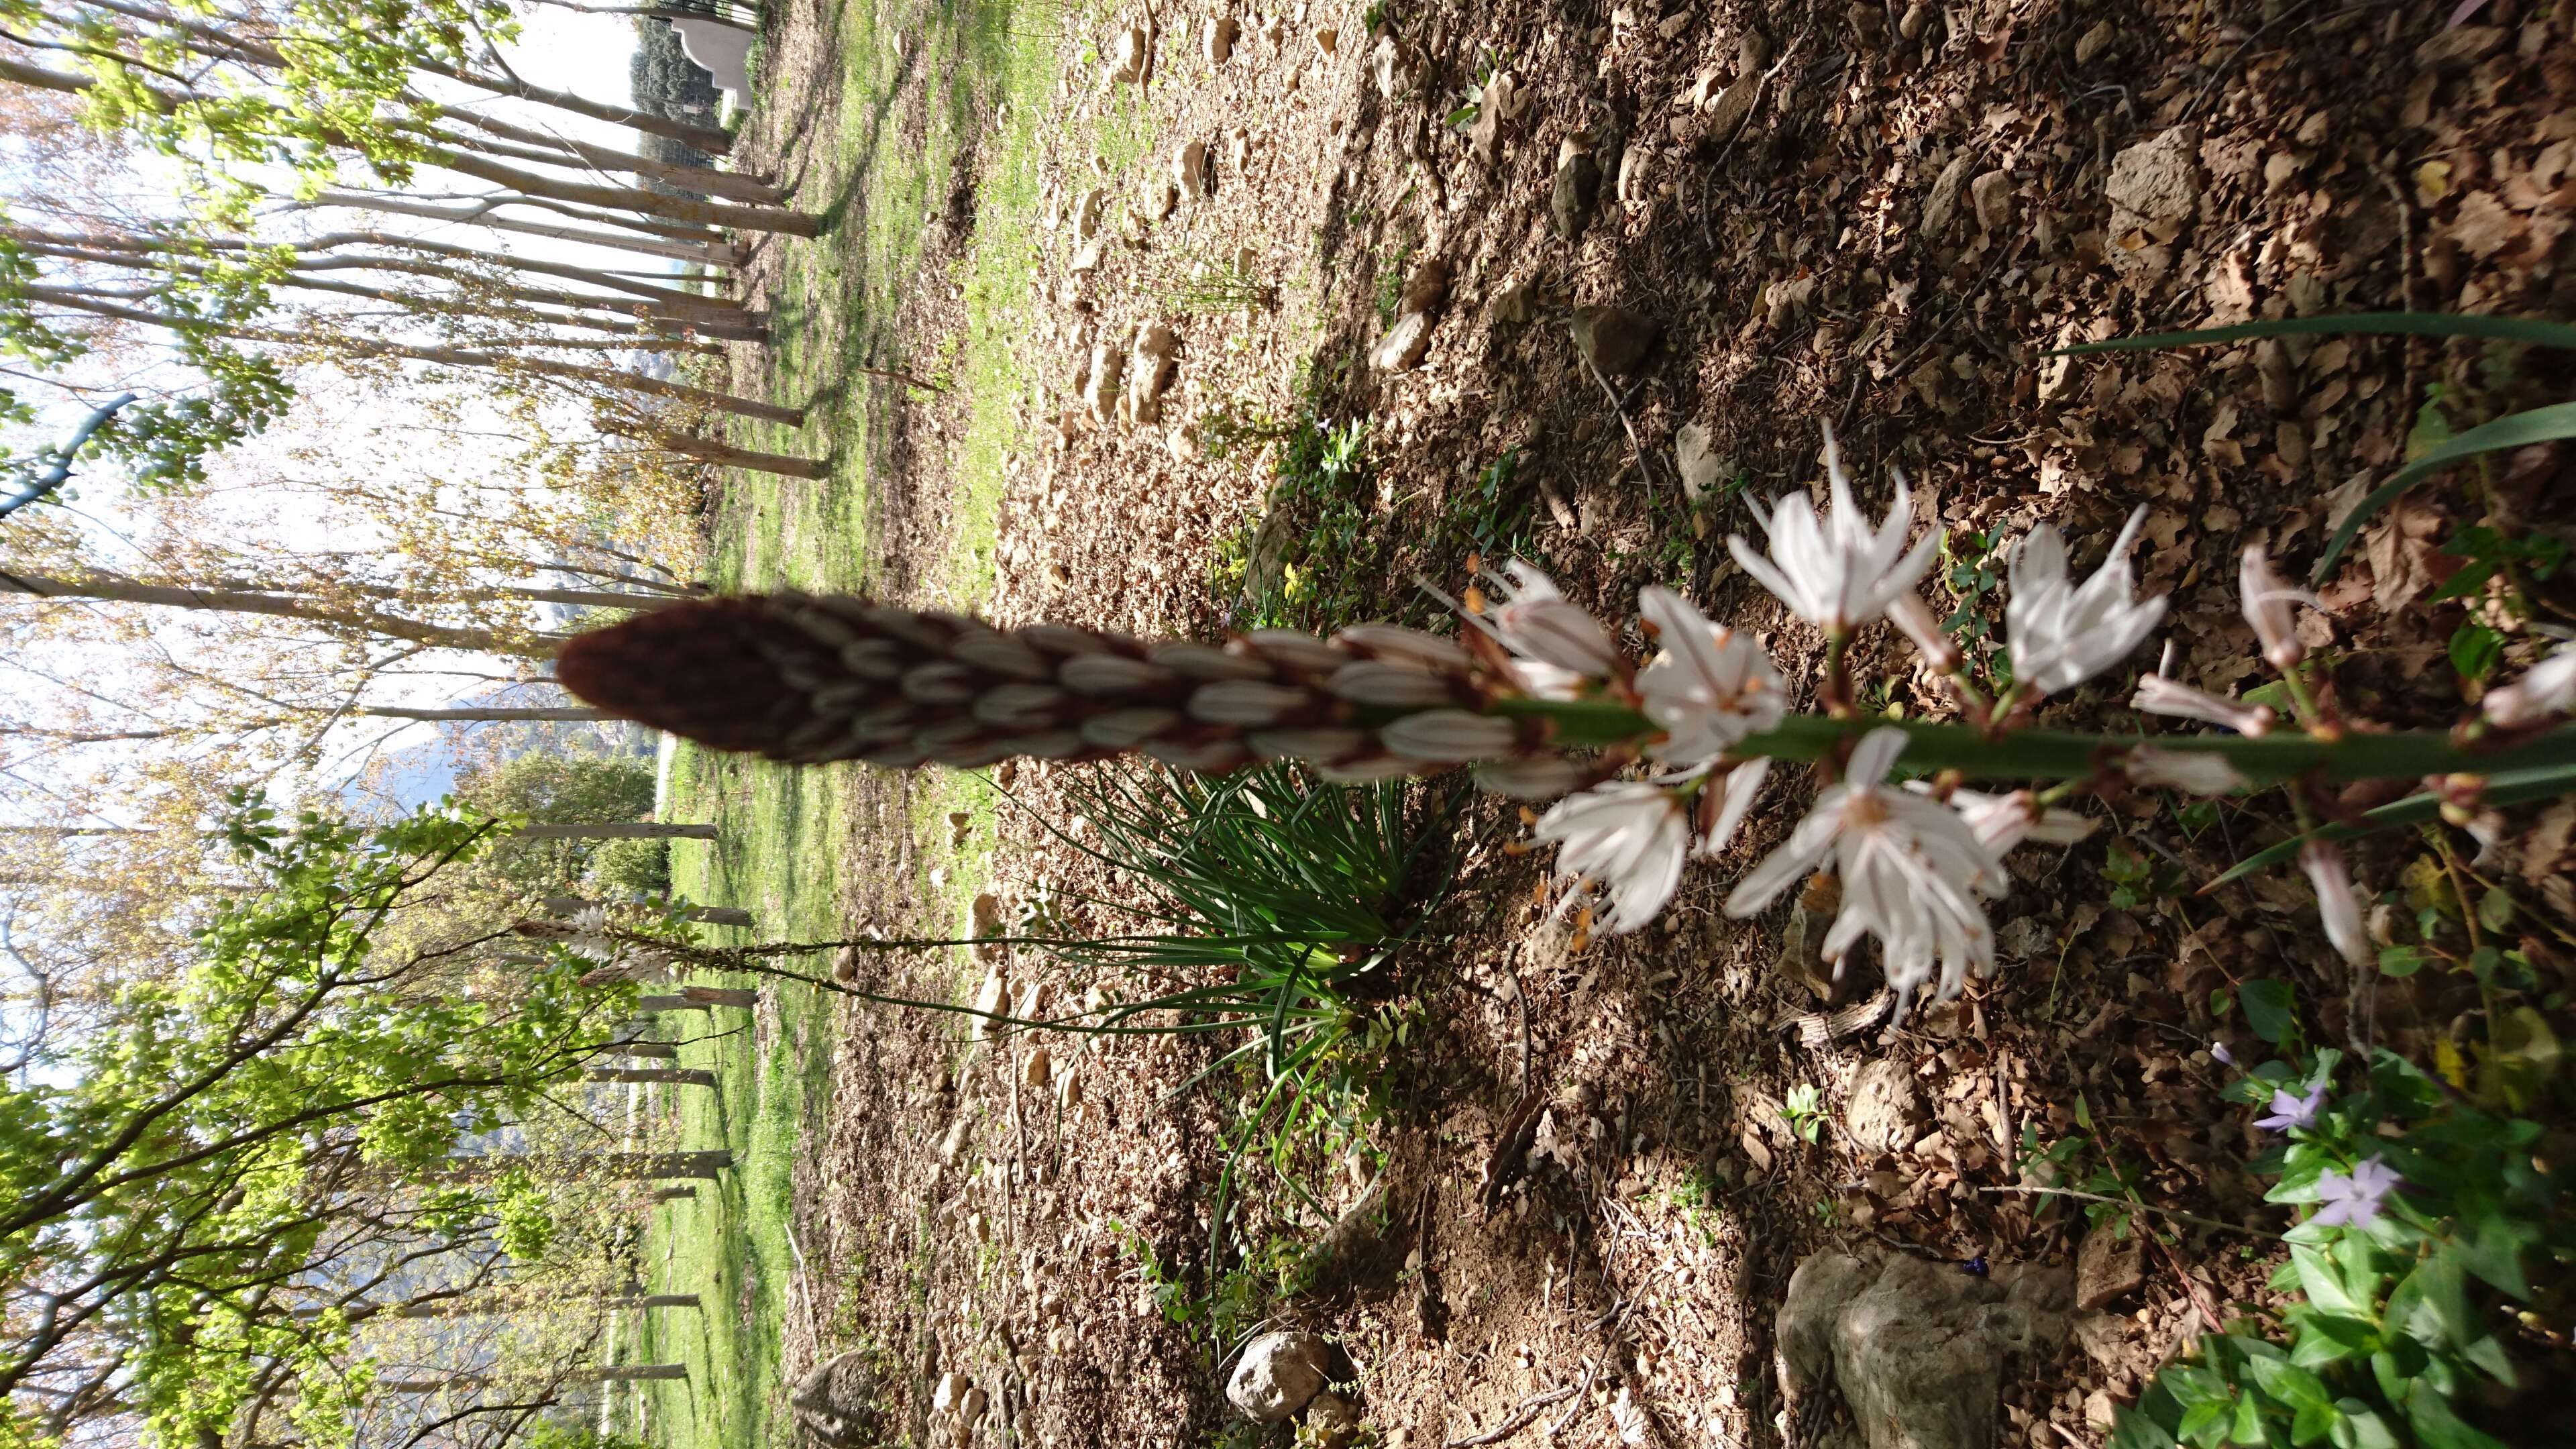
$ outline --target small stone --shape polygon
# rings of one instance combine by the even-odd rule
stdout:
[[[994,1027],[990,1017],[1002,1014],[1007,998],[1007,983],[997,970],[987,974],[977,991],[972,1003],[975,1016],[970,1027],[970,1040],[979,1042],[987,1039]]]
[[[2001,233],[2010,221],[2012,196],[2011,175],[2007,169],[1994,169],[1979,175],[1971,183],[1969,189],[1973,207],[1981,231],[1990,234]]]
[[[1564,158],[1557,169],[1552,186],[1550,208],[1559,236],[1570,244],[1579,240],[1596,205],[1601,175],[1599,164],[1588,151],[1576,150]]]
[[[961,1116],[952,1125],[943,1138],[938,1150],[942,1163],[954,1163],[962,1153],[970,1135],[970,1122]]]
[[[1571,324],[1574,342],[1584,357],[1604,374],[1623,374],[1635,370],[1660,339],[1660,325],[1632,310],[1614,306],[1578,307]]]
[[[1928,241],[1938,240],[1946,231],[1955,213],[1974,158],[1965,151],[1949,163],[1937,177],[1926,198],[1922,215],[1921,234]]]
[[[1092,352],[1088,379],[1082,399],[1095,420],[1104,424],[1112,420],[1125,363],[1124,354],[1114,345],[1102,343],[1095,346]]]
[[[2074,54],[2078,66],[2088,64],[2110,47],[2117,36],[2116,28],[2110,20],[2103,20],[2090,27],[2077,41]]]
[[[1195,200],[1208,194],[1207,148],[1204,143],[1193,140],[1177,149],[1172,159],[1173,179],[1185,195]]]
[[[1536,308],[1537,285],[1535,279],[1526,279],[1506,287],[1496,295],[1489,310],[1490,319],[1496,325],[1525,325],[1534,319]]]
[[[1886,12],[1878,6],[1863,1],[1850,6],[1848,14],[1855,36],[1863,45],[1875,47],[1883,43],[1886,35]]]
[[[2091,1426],[2108,1430],[2113,1424],[2116,1417],[2115,1403],[2108,1391],[2104,1389],[2095,1389],[2084,1400],[2084,1412],[2087,1423]]]
[[[1130,26],[1119,35],[1115,48],[1111,74],[1115,81],[1130,83],[1140,81],[1144,72],[1149,47],[1145,33],[1140,27]]]
[[[1399,306],[1399,311],[1429,313],[1437,310],[1448,296],[1453,271],[1447,262],[1435,257],[1426,260],[1414,269],[1405,282]]]
[[[1902,38],[1909,42],[1920,40],[1937,12],[1927,0],[1916,0],[1905,12],[1899,23],[1898,30]]]
[[[862,955],[857,947],[844,945],[835,954],[831,973],[834,980],[845,984],[857,980]]]
[[[991,891],[978,892],[970,904],[968,924],[971,936],[980,938],[1001,934],[1002,910],[998,896]]]
[[[1371,55],[1371,73],[1382,98],[1392,100],[1412,89],[1416,79],[1410,56],[1391,34],[1381,36]]]
[[[1504,127],[1517,117],[1522,104],[1517,84],[1509,73],[1497,73],[1485,86],[1479,101],[1477,115],[1469,130],[1470,148],[1477,159],[1490,165],[1496,158]]]
[[[1201,35],[1203,57],[1211,67],[1221,65],[1228,61],[1239,32],[1238,23],[1231,15],[1218,18],[1206,26]]]
[[[1708,106],[1710,118],[1706,137],[1712,145],[1728,140],[1749,115],[1758,95],[1762,78],[1758,68],[1747,67]]]
[[[1180,199],[1180,187],[1168,178],[1158,178],[1148,189],[1145,211],[1149,219],[1159,221],[1169,217],[1176,208]]]
[[[1048,1088],[1052,1074],[1052,1058],[1046,1046],[1032,1046],[1023,1067],[1023,1084],[1031,1090],[1043,1091]]]
[[[1193,463],[1203,457],[1203,447],[1198,431],[1194,426],[1182,425],[1172,429],[1167,436],[1166,443],[1169,454],[1176,463]]]
[[[1408,312],[1397,320],[1370,352],[1371,366],[1382,371],[1404,371],[1416,366],[1427,351],[1431,320],[1421,312]]]
[[[2113,228],[2115,233],[2146,225],[2187,220],[2197,209],[2201,194],[2197,133],[2193,128],[2183,124],[2126,148],[2115,156],[2104,190],[2113,207]]]
[[[1092,188],[1079,199],[1074,212],[1074,230],[1078,240],[1089,240],[1100,233],[1106,204],[1106,191],[1101,188]]]
[[[2075,1300],[2080,1311],[2094,1312],[2140,1287],[2144,1281],[2143,1243],[2133,1223],[2125,1234],[2115,1234],[2107,1222],[2089,1230],[2078,1251]]]
[[[1245,1349],[1225,1388],[1229,1402],[1250,1421],[1264,1425],[1277,1424],[1310,1403],[1326,1385],[1329,1348],[1323,1339],[1309,1332],[1273,1331],[1253,1340]]]
[[[1628,146],[1622,152],[1615,188],[1616,197],[1622,204],[1637,205],[1648,200],[1648,167],[1652,152],[1648,146],[1641,143]]]
[[[1361,1427],[1361,1413],[1357,1405],[1334,1393],[1324,1392],[1316,1395],[1306,1407],[1303,1423],[1321,1449],[1334,1449],[1353,1440]]]
[[[1170,357],[1177,349],[1177,337],[1169,325],[1161,322],[1153,322],[1139,326],[1132,342],[1132,350],[1141,357]]]
[[[1321,57],[1330,58],[1338,53],[1338,28],[1324,27],[1313,31],[1313,43]]]
[[[933,1392],[930,1412],[935,1415],[947,1415],[959,1407],[970,1385],[964,1374],[953,1372],[942,1375]]]
[[[1659,21],[1656,27],[1658,35],[1662,40],[1672,40],[1684,31],[1688,26],[1692,17],[1688,9],[1679,10]]]
[[[1845,1114],[1844,1128],[1864,1152],[1876,1153],[1899,1151],[1914,1140],[1913,1123],[1917,1115],[1917,1094],[1914,1076],[1905,1061],[1889,1058],[1866,1063],[1854,1077]]]

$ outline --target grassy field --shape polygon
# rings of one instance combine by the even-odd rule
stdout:
[[[747,430],[751,447],[830,454],[832,475],[819,483],[737,472],[709,571],[721,588],[867,588],[883,574],[868,528],[870,431],[905,387],[850,370],[893,366],[948,385],[965,405],[966,425],[947,447],[944,509],[953,543],[945,559],[909,561],[927,596],[970,609],[991,590],[995,508],[1031,389],[1015,362],[1013,340],[1029,322],[1045,143],[1038,102],[1053,84],[1061,11],[1016,15],[1006,0],[849,0],[828,51],[845,66],[838,123],[819,128],[802,206],[823,210],[832,225],[821,238],[789,243],[780,293],[831,299],[844,315],[816,315],[782,302],[773,315],[777,398],[820,402],[807,428]],[[705,1311],[657,1313],[629,1357],[688,1365],[687,1382],[645,1384],[652,1441],[676,1449],[792,1443],[794,1426],[775,1422],[785,1326],[811,1310],[790,1289],[801,1249],[790,1237],[791,1188],[804,1134],[826,1121],[838,1012],[819,992],[776,990],[777,1031],[762,1043],[739,1012],[718,1011],[710,1039],[684,1048],[684,1065],[714,1067],[721,1087],[678,1094],[686,1147],[731,1147],[736,1167],[693,1199],[660,1208],[646,1258],[653,1291],[696,1291]],[[669,770],[664,818],[716,822],[718,843],[676,842],[673,887],[694,901],[751,909],[765,938],[827,939],[842,936],[853,774],[844,770],[788,770],[680,746]],[[918,782],[909,802],[913,836],[947,842],[950,811],[973,817],[939,902],[920,902],[935,919],[974,892],[992,837],[992,794],[975,779],[946,776]],[[974,243],[949,265],[926,261],[926,231],[969,147],[978,181]],[[963,330],[933,338],[896,336],[898,302],[914,287],[952,287],[965,304]],[[1124,155],[1145,146],[1143,125],[1131,109],[1107,116],[1098,145]]]

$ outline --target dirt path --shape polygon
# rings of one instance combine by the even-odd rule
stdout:
[[[2576,15],[2503,0],[2449,32],[2434,9],[2261,6],[1388,6],[1390,63],[1354,5],[1246,17],[1223,65],[1205,60],[1210,9],[1059,17],[1064,74],[1049,120],[1073,137],[1126,85],[1103,76],[1125,30],[1148,27],[1153,152],[1116,170],[1085,149],[1052,156],[1038,227],[1046,316],[1020,361],[1039,387],[1007,471],[991,615],[1203,635],[1229,622],[1424,613],[1415,574],[1455,586],[1470,552],[1526,551],[1615,616],[1643,583],[1677,583],[1795,666],[1816,650],[1724,556],[1754,498],[1812,484],[1822,420],[1872,475],[1901,463],[1955,541],[2056,520],[2086,560],[2143,503],[2146,585],[2171,591],[2186,675],[2215,689],[2256,682],[2231,579],[2244,542],[2312,557],[2336,490],[2392,461],[2430,392],[2455,427],[2567,393],[2553,362],[2385,340],[2052,361],[2047,345],[2261,316],[2404,308],[2576,316]],[[2353,1012],[2304,890],[2277,877],[2187,894],[2283,823],[2266,802],[2177,822],[2144,803],[2088,847],[2016,860],[1998,979],[1884,1034],[1802,1035],[1821,1002],[1797,968],[1798,921],[1726,922],[1716,900],[1795,815],[1794,791],[1651,932],[1578,952],[1542,919],[1540,867],[1494,848],[1515,829],[1503,811],[1471,818],[1458,889],[1405,975],[1417,1033],[1343,1151],[1295,1165],[1319,1209],[1269,1181],[1234,1230],[1255,1261],[1212,1279],[1202,1267],[1226,1101],[1186,1083],[1203,1053],[1053,1042],[1039,1080],[1026,1041],[970,1045],[946,1027],[853,1013],[831,1122],[816,1124],[804,1217],[822,1352],[869,1344],[894,1367],[916,1426],[940,1375],[959,1372],[992,1394],[987,1442],[1179,1446],[1221,1434],[1224,1356],[1255,1324],[1314,1326],[1346,1344],[1381,1444],[1454,1445],[1573,1385],[1507,1443],[1604,1443],[1624,1395],[1648,1444],[1776,1444],[1767,1325],[1791,1267],[1821,1245],[1882,1243],[1950,1261],[2069,1263],[2088,1226],[2072,1205],[2016,1194],[2034,1144],[2159,1206],[2241,1219],[2260,1197],[2210,1046],[2246,1038],[2212,1002],[2250,976],[2289,980],[2337,1038]],[[2436,547],[2478,521],[2567,539],[2576,468],[2545,448],[2502,461],[2482,486],[2420,489],[2325,591],[2338,689],[2390,723],[2449,719],[2461,690],[2446,661],[2465,614],[2429,596],[2460,562]],[[2227,1305],[2261,1300],[2267,1263],[2236,1240],[2173,1224],[2054,1360],[2015,1367],[2004,1444],[2098,1444],[2096,1417]],[[892,593],[918,578],[900,560],[938,545],[942,454],[969,401],[878,402]],[[888,785],[858,786],[850,850],[893,851],[854,919],[917,925],[949,844]],[[1094,350],[1159,322],[1179,333],[1176,380],[1156,423],[1063,419]],[[1027,818],[1005,811],[991,885],[1010,904],[1098,882]],[[1480,1176],[1524,1084],[1548,1094],[1561,1153],[1486,1212]],[[2570,917],[2567,811],[2518,828],[2501,880],[2562,929]],[[1368,365],[1411,275],[1434,257],[1453,275],[1418,368]],[[1578,307],[1634,308],[1659,336],[1636,370],[1597,379],[1568,339]],[[1294,1253],[1357,1204],[1396,1268],[1305,1283]],[[1271,437],[1365,418],[1365,469],[1275,480]],[[2422,978],[2377,988],[2377,1030],[2399,1043],[2444,1031],[2455,994]],[[763,124],[786,151],[835,104],[825,86],[775,95]],[[1177,147],[1204,145],[1214,188],[1151,220]],[[1696,421],[1718,466],[1697,499],[1682,488],[1673,439]],[[2563,627],[2576,609],[2576,569],[2529,584],[2536,619]],[[1891,639],[1881,708],[1938,708]],[[1092,986],[1025,958],[998,967],[1065,1000]],[[961,323],[928,289],[895,325],[932,335]],[[985,966],[947,961],[884,984],[950,989]],[[1462,112],[1470,85],[1498,110],[1514,97],[1491,148]],[[1015,782],[1037,814],[1064,823],[1047,771]],[[964,256],[984,215],[962,206],[937,245]],[[1093,189],[1105,200],[1096,260],[1077,227]],[[1958,603],[1989,605],[1963,542]],[[2395,841],[2364,866],[2392,884],[2408,849]],[[2103,689],[2055,707],[2068,723],[2099,716]]]

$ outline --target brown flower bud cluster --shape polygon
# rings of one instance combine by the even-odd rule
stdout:
[[[931,763],[972,769],[1015,756],[1080,761],[1135,751],[1182,770],[1223,771],[1260,759],[1301,759],[1333,779],[1364,780],[1539,750],[1535,727],[1483,713],[1488,673],[1455,641],[1395,626],[1357,626],[1327,641],[1291,630],[1258,630],[1221,644],[1145,640],[1055,623],[1001,630],[967,617],[886,605],[858,596],[781,593],[681,603],[569,641],[558,659],[558,681],[591,705],[713,747],[805,764],[848,759],[897,769]]]

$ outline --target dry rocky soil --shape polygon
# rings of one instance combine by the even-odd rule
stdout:
[[[1111,15],[1052,14],[1064,69],[1049,121],[1067,134],[1131,91],[1151,109],[1155,150],[1121,172],[1077,148],[1048,160],[1037,280],[1051,324],[1020,342],[1031,398],[1003,500],[991,616],[1205,637],[1261,619],[1432,618],[1416,577],[1456,590],[1472,554],[1542,556],[1574,597],[1623,618],[1641,585],[1667,582],[1760,638],[1796,680],[1821,648],[1726,556],[1755,499],[1819,485],[1819,423],[1835,425],[1874,505],[1901,466],[1960,563],[1930,594],[2000,627],[1979,544],[2054,520],[2087,568],[2142,505],[2144,586],[2169,593],[2177,673],[2222,692],[2263,683],[2233,578],[2249,541],[2305,567],[2338,507],[2389,473],[2428,404],[2454,429],[2569,395],[2566,359],[2422,339],[2313,339],[2069,360],[2059,344],[2256,318],[2398,308],[2576,318],[2576,5],[2492,0],[2449,29],[2445,6],[1974,0],[1964,4],[1534,0],[1358,7],[1312,0],[1244,13],[1184,0]],[[1774,1313],[1801,1258],[1831,1248],[1900,1252],[1972,1272],[2061,1268],[2082,1279],[2068,1329],[2004,1366],[2001,1445],[2098,1445],[2110,1409],[2200,1331],[2268,1301],[2269,1244],[2157,1211],[2123,1235],[2031,1187],[2101,1181],[2159,1210],[2280,1228],[2245,1165],[2258,1144],[2213,1049],[2259,1050],[2224,994],[2258,976],[2291,982],[2318,1035],[2429,1054],[2464,1004],[2443,972],[2355,985],[2294,872],[2194,890],[2290,823],[2277,796],[2181,814],[2164,798],[2092,801],[2093,840],[2017,854],[1995,978],[1893,1025],[1851,1027],[1880,985],[1865,959],[1837,986],[1811,956],[1823,885],[1749,923],[1718,910],[1728,885],[1797,818],[1807,786],[1791,781],[1649,931],[1575,946],[1511,806],[1480,801],[1460,821],[1455,877],[1374,1009],[1407,1023],[1332,1132],[1308,1134],[1285,1166],[1248,1168],[1222,1272],[1208,1271],[1211,1201],[1246,1085],[1230,1075],[1183,1090],[1210,1052],[1167,1039],[967,1041],[955,1026],[855,1010],[796,1199],[810,1310],[789,1332],[789,1373],[856,1346],[880,1355],[893,1431],[1067,1447],[1252,1442],[1223,1401],[1229,1357],[1254,1328],[1313,1329],[1340,1346],[1363,1430],[1384,1445],[1835,1442],[1833,1415],[1791,1413],[1773,1375]],[[2447,723],[2464,703],[2452,647],[2465,622],[2505,622],[2505,670],[2576,617],[2576,568],[2523,580],[2528,618],[2504,620],[2492,588],[2444,598],[2464,528],[2576,539],[2576,454],[2542,446],[2423,487],[2373,523],[2304,623],[2349,711],[2397,726]],[[930,889],[946,845],[888,780],[855,783],[853,850],[878,860],[848,916],[889,932],[955,924]],[[2572,964],[2571,807],[2524,813],[2474,872],[2525,906],[2525,948],[2562,977]],[[1006,905],[1120,888],[1041,821],[1083,838],[1047,768],[1019,769],[989,887]],[[908,597],[947,526],[937,448],[918,448],[871,501],[884,590]],[[991,969],[1021,1002],[1142,989],[1002,952],[992,962],[860,966],[871,986],[960,991]],[[1871,709],[1946,711],[1899,639],[1860,644]],[[2361,875],[2411,923],[2434,851],[2401,833],[2360,852]],[[919,392],[884,404],[900,438],[962,429],[963,400]],[[2046,721],[2095,727],[2120,719],[2126,674],[2051,704]],[[1358,420],[1363,463],[1298,473],[1293,456]],[[901,323],[929,335],[959,325],[953,296],[925,285]],[[787,6],[773,71],[810,57],[813,14]],[[963,206],[937,231],[929,278],[977,225]],[[985,1407],[969,1431],[945,1403],[968,1384]],[[1544,1116],[1497,1153],[1529,1093]]]

